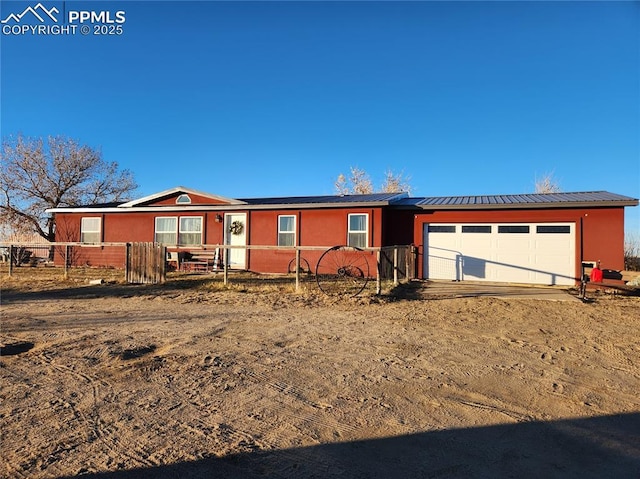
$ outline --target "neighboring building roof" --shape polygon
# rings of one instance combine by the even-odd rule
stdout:
[[[435,210],[440,209],[492,209],[515,208],[557,208],[595,206],[638,206],[638,199],[603,191],[594,192],[578,192],[534,194],[496,195],[435,197],[407,198],[395,203],[395,205]]]

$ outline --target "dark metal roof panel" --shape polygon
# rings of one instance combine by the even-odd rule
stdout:
[[[353,203],[368,203],[389,202],[398,197],[405,194],[399,193],[378,193],[377,194],[347,195],[304,196],[292,197],[253,198],[243,199],[239,200],[245,202],[249,205],[289,205],[312,204],[318,204],[335,205]]]
[[[421,198],[406,198],[394,203],[398,205],[428,207],[465,207],[498,206],[513,207],[531,205],[550,205],[561,206],[567,204],[582,203],[580,204],[617,203],[628,205],[637,205],[639,200],[629,197],[604,191],[594,192],[557,193],[541,194],[527,194],[476,196],[425,197]]]
[[[122,201],[119,201],[121,202],[109,202],[92,204],[84,205],[78,205],[70,207],[71,208],[93,208],[97,209],[106,208],[118,207],[126,202]]]

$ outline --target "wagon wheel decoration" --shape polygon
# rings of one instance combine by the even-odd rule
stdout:
[[[332,295],[336,295],[355,296],[364,290],[369,279],[369,265],[365,252],[359,248],[348,246],[335,246],[324,252],[318,261],[316,268],[316,280],[319,287],[325,294]]]
[[[306,274],[311,274],[311,269],[309,263],[306,259],[301,257],[300,259],[299,272]],[[288,273],[290,274],[296,272],[296,258],[293,258],[288,265]]]

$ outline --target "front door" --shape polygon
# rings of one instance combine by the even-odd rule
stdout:
[[[232,213],[230,214],[225,214],[225,244],[232,246],[246,246],[247,217],[246,213]],[[246,248],[230,248],[227,257],[227,263],[230,268],[239,269],[246,269]]]

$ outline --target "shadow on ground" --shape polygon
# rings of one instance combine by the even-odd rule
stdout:
[[[397,437],[330,444],[281,450],[248,452],[220,458],[207,458],[197,461],[122,471],[83,474],[82,477],[106,479],[163,478],[328,478],[500,478],[504,477],[525,478],[640,478],[640,413],[598,417],[544,422],[533,422],[421,433]]]

